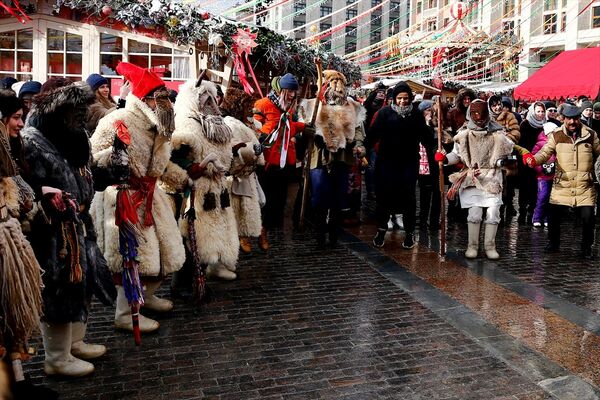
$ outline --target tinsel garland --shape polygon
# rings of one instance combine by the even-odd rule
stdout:
[[[174,2],[167,0],[140,0],[136,1],[118,0],[56,0],[54,8],[57,13],[63,6],[85,12],[91,16],[110,16],[132,28],[163,29],[166,37],[179,44],[193,44],[197,42],[207,41],[211,38],[220,37],[231,57],[232,36],[239,28],[250,28],[252,32],[258,33],[257,42],[259,46],[250,58],[252,63],[256,63],[255,67],[263,64],[277,74],[289,72],[300,77],[307,76],[316,77],[316,68],[313,61],[318,54],[326,68],[335,69],[344,74],[350,82],[360,80],[361,74],[359,66],[331,53],[305,45],[263,27],[249,27],[245,24],[232,22],[212,15],[196,7],[194,3]]]

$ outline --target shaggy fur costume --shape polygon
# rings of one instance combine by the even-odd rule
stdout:
[[[201,262],[210,265],[221,263],[231,270],[235,271],[238,258],[239,246],[237,226],[233,210],[231,206],[230,183],[219,171],[229,169],[232,162],[232,132],[223,122],[223,118],[214,114],[215,110],[212,104],[216,96],[216,86],[211,82],[203,81],[198,88],[194,79],[181,86],[175,106],[175,129],[172,139],[173,152],[187,153],[185,157],[195,163],[200,163],[212,152],[218,157],[215,161],[208,164],[204,175],[194,181],[195,193],[195,201],[194,205],[196,216],[195,224],[197,248]],[[167,172],[166,181],[185,183],[188,178],[187,172],[173,163]],[[187,239],[189,232],[187,218],[181,218],[180,223],[181,234]]]
[[[101,119],[91,139],[93,157],[99,167],[111,168],[111,156],[116,133],[115,122],[120,120],[126,125],[131,136],[131,143],[127,149],[129,170],[132,177],[161,177],[170,162],[171,147],[168,136],[157,134],[158,120],[155,113],[141,100],[131,94],[126,98],[126,107],[113,112]],[[140,226],[141,236],[139,250],[140,276],[155,276],[168,274],[180,269],[185,260],[185,251],[176,221],[173,215],[167,194],[158,185],[153,192],[152,213],[154,220],[154,226],[146,227]],[[115,213],[117,189],[110,185],[105,191],[97,193],[92,204],[92,214],[97,226],[99,241],[112,273],[122,272],[122,257],[119,251],[119,230],[115,223]],[[142,204],[137,210],[140,221],[144,221],[145,204]]]
[[[238,156],[233,158],[231,173],[233,182],[231,195],[233,208],[237,223],[238,230],[238,234],[243,237],[259,237],[262,225],[261,218],[261,212],[258,195],[258,181],[256,177],[255,170],[257,165],[264,165],[264,158],[262,154],[256,156],[254,152],[254,146],[259,144],[254,131],[238,120],[232,117],[225,117],[224,120],[227,125],[232,130],[233,138],[232,143],[235,145],[241,143],[247,145],[238,150]],[[236,189],[236,181],[246,188],[245,193],[241,195]]]
[[[72,283],[69,279],[69,269],[60,255],[63,239],[63,232],[59,221],[49,218],[43,207],[38,207],[31,225],[30,240],[40,266],[47,272],[43,276],[44,288],[43,293],[45,320],[50,323],[86,322],[92,294],[109,306],[117,295],[104,258],[97,245],[95,231],[88,210],[94,193],[91,175],[85,160],[89,160],[89,145],[84,126],[85,118],[79,119],[79,111],[85,110],[93,96],[88,84],[73,84],[38,95],[28,118],[28,125],[22,132],[24,152],[29,169],[26,179],[40,199],[42,186],[49,186],[71,194],[79,206],[78,221],[75,225],[79,251],[79,262],[83,275],[82,283]]]
[[[490,194],[501,194],[503,178],[501,168],[496,165],[497,161],[505,158],[510,155],[513,149],[513,143],[506,135],[503,129],[492,132],[484,131],[474,131],[465,127],[455,136],[454,140],[459,146],[459,154],[461,161],[468,169],[467,175],[460,188],[465,188],[473,186]],[[449,180],[453,183],[457,180],[461,172],[450,175]],[[480,174],[476,177],[474,172],[477,168]]]

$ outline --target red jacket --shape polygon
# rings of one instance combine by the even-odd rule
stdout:
[[[282,112],[269,98],[265,97],[255,102],[253,110],[253,117],[262,124],[261,132],[267,135],[272,134],[279,124]],[[286,164],[295,166],[296,161],[295,138],[296,133],[303,131],[305,124],[301,122],[297,122],[292,120],[293,111],[288,111],[288,117],[290,121],[290,130],[288,138],[288,147],[286,159]],[[276,141],[271,147],[264,149],[265,164],[265,168],[272,166],[280,167],[280,162],[282,143],[284,136],[281,131]]]

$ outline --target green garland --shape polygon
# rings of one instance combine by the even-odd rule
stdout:
[[[91,15],[102,16],[110,15],[134,29],[139,27],[164,29],[167,37],[179,44],[191,44],[208,40],[210,36],[220,36],[229,52],[232,45],[232,35],[240,28],[250,28],[254,33],[258,33],[257,41],[258,45],[250,59],[257,66],[265,66],[272,70],[275,75],[290,72],[300,77],[308,75],[316,77],[315,57],[319,55],[325,68],[335,69],[344,74],[350,83],[361,79],[362,74],[358,65],[344,60],[339,56],[301,44],[294,40],[263,27],[249,27],[243,24],[231,22],[199,10],[191,4],[166,0],[139,0],[135,1],[117,0],[57,0],[53,8],[58,12],[62,6],[86,12]]]

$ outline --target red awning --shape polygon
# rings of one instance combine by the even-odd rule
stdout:
[[[515,99],[530,101],[541,100],[554,100],[581,95],[585,95],[594,100],[600,91],[600,47],[594,47],[563,52],[535,73],[515,89],[513,95]]]

